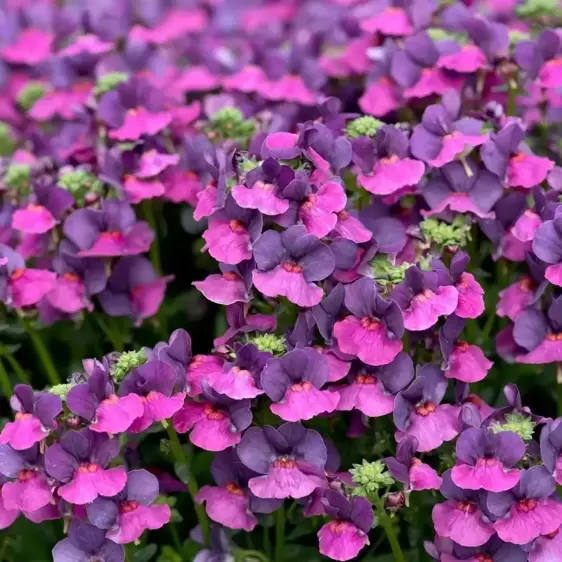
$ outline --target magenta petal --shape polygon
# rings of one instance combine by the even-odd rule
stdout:
[[[482,350],[477,346],[462,343],[456,346],[449,358],[449,365],[445,372],[445,377],[455,379],[469,383],[479,382],[485,378],[489,370],[494,364],[486,358]]]
[[[227,372],[216,371],[211,373],[208,377],[207,381],[210,387],[219,393],[236,400],[253,398],[264,393],[264,391],[256,387],[255,381],[253,375],[248,371],[234,367]]]
[[[263,70],[259,66],[251,65],[247,65],[238,72],[234,74],[224,77],[222,83],[224,88],[228,90],[234,90],[252,94],[262,87],[267,78]]]
[[[341,561],[345,561],[354,559],[368,542],[368,536],[350,522],[334,520],[324,525],[317,533],[319,540],[319,549],[320,553],[334,560]]]
[[[436,324],[440,316],[447,316],[453,314],[457,308],[458,300],[458,292],[456,288],[452,286],[441,286],[434,292],[428,290],[415,296],[412,300],[409,308],[403,311],[404,325],[407,330],[416,331],[426,330]]]
[[[2,496],[5,508],[10,509],[31,512],[38,510],[48,504],[52,498],[51,488],[47,483],[45,476],[37,472],[32,472],[23,479],[18,478],[15,482],[6,482],[2,488]]]
[[[437,471],[428,465],[420,462],[420,463],[413,464],[409,471],[410,488],[415,491],[428,490],[438,490],[442,483],[442,479],[437,472]]]
[[[62,312],[69,314],[77,314],[81,309],[87,308],[91,305],[86,297],[86,288],[79,278],[70,277],[70,278],[64,276],[56,279],[52,289],[46,296],[46,299],[50,305]]]
[[[41,508],[37,510],[30,512],[23,512],[23,515],[29,520],[37,524],[41,523],[44,521],[56,520],[62,518],[57,504],[49,503]]]
[[[337,357],[331,352],[327,351],[323,348],[315,348],[322,353],[323,353],[328,362],[330,370],[328,380],[330,382],[335,382],[340,380],[346,377],[350,370],[351,366],[351,362],[342,360]]]
[[[506,469],[499,460],[492,463],[494,464],[486,463],[487,459],[482,459],[482,462],[478,461],[475,467],[465,464],[460,464],[453,467],[451,476],[454,483],[461,488],[467,490],[479,490],[481,489],[492,492],[501,492],[509,490],[518,484],[520,477],[520,471],[516,469]]]
[[[151,283],[141,284],[134,287],[131,292],[133,310],[137,320],[136,325],[140,325],[143,319],[152,317],[157,313],[164,298],[168,282],[173,280],[174,276],[166,276],[157,279]]]
[[[6,423],[0,435],[0,444],[9,444],[16,450],[25,450],[40,442],[48,436],[49,432],[46,428],[44,428],[39,420],[30,414],[16,414],[16,421]]]
[[[364,20],[360,24],[362,30],[369,33],[374,33],[378,32],[385,36],[400,37],[412,35],[414,32],[414,28],[410,22],[407,14],[405,10],[399,7],[389,6],[374,16]]]
[[[193,397],[202,393],[201,382],[207,378],[212,373],[216,372],[223,373],[223,362],[215,356],[209,355],[196,355],[188,367],[186,375],[187,381],[190,385],[189,396]]]
[[[515,238],[522,242],[527,242],[533,240],[536,232],[542,223],[540,216],[533,211],[527,209],[517,220],[511,229],[511,232]]]
[[[308,283],[301,273],[287,272],[281,264],[270,271],[264,272],[257,270],[253,270],[253,282],[256,288],[263,294],[270,297],[285,296],[293,303],[303,307],[311,307],[317,305],[321,300],[324,293],[322,289],[313,283]]]
[[[363,225],[360,220],[346,211],[344,210],[337,214],[337,222],[333,230],[342,237],[357,243],[361,243],[368,242],[372,237],[372,232],[365,227]]]
[[[551,562],[559,560],[562,560],[562,533],[558,532],[553,536],[551,535],[538,537],[534,543],[532,552],[530,552],[528,562]]]
[[[232,195],[234,199],[240,207],[248,209],[256,209],[265,215],[272,216],[283,214],[289,209],[289,200],[279,198],[275,193],[273,185],[258,181],[250,189],[242,185],[237,185],[232,188]]]
[[[487,66],[487,59],[483,52],[475,45],[467,44],[458,52],[441,56],[437,63],[437,67],[462,73],[470,74]]]
[[[53,34],[38,29],[28,28],[20,33],[16,41],[3,47],[0,52],[2,59],[10,63],[34,66],[48,59],[52,56],[52,45],[55,38]]]
[[[400,107],[400,102],[396,93],[395,88],[390,79],[383,77],[377,81],[370,83],[362,96],[359,100],[359,105],[362,111],[376,117],[382,117]]]
[[[231,273],[224,274],[212,274],[208,276],[202,281],[196,281],[192,283],[207,299],[213,302],[224,305],[230,305],[239,302],[248,302],[249,296],[244,282],[238,275]]]
[[[442,148],[438,156],[428,163],[435,167],[441,167],[455,159],[459,155],[463,154],[468,149],[473,148],[482,144],[488,140],[488,135],[465,135],[457,131],[450,135],[444,136],[443,141]]]
[[[97,408],[94,422],[89,426],[92,431],[115,435],[127,431],[133,422],[138,418],[142,417],[144,413],[144,407],[140,397],[136,394],[130,394],[120,398],[115,395],[103,400]]]
[[[143,107],[127,111],[124,122],[118,129],[109,132],[109,138],[122,142],[138,140],[145,135],[151,136],[156,134],[166,127],[170,125],[172,119],[171,114],[167,112],[155,113],[150,113]]]
[[[18,518],[20,512],[16,509],[17,510],[8,509],[4,506],[1,495],[0,497],[0,530],[6,529],[11,526],[14,521]]]
[[[542,343],[529,353],[521,355],[517,355],[515,359],[517,363],[532,364],[547,364],[562,361],[562,341],[557,339],[549,334]]]
[[[186,402],[178,412],[173,417],[174,428],[180,433],[184,433],[193,428],[195,424],[203,418],[205,405],[199,402]]]
[[[57,222],[50,211],[46,207],[39,205],[33,205],[31,204],[26,207],[15,211],[12,217],[12,228],[30,234],[42,234],[48,232],[55,226]]]
[[[12,299],[11,305],[17,308],[35,305],[52,289],[56,279],[56,273],[47,270],[26,268],[21,273],[17,278],[12,275],[10,282],[11,295]]]
[[[558,56],[546,62],[540,70],[538,77],[538,81],[543,88],[555,90],[562,87],[562,57]]]
[[[437,68],[424,68],[421,77],[415,85],[404,89],[403,94],[404,98],[408,99],[415,98],[424,98],[436,94],[442,94],[451,89],[459,90],[464,82],[464,78],[448,76]]]
[[[476,318],[482,314],[484,310],[484,300],[483,298],[484,292],[482,288],[471,273],[463,272],[459,281],[456,285],[458,292],[458,302],[455,314],[460,317],[470,319]]]
[[[241,434],[235,431],[229,418],[225,415],[217,419],[211,419],[204,414],[200,420],[196,422],[190,434],[190,441],[195,445],[205,450],[214,452],[221,451],[238,444],[241,439]]]
[[[297,468],[279,468],[271,467],[267,475],[251,478],[248,483],[250,489],[253,494],[260,498],[273,499],[282,499],[291,497],[297,499],[310,495],[318,486],[318,482],[303,473]]]
[[[179,156],[175,154],[160,153],[155,150],[150,150],[142,154],[140,161],[140,165],[136,175],[141,178],[149,178],[157,175],[164,171],[168,167],[177,165],[179,162]]]
[[[535,187],[545,180],[548,174],[555,164],[551,159],[530,154],[520,153],[511,158],[508,165],[507,177],[509,186],[514,187],[521,187],[529,189]]]
[[[170,418],[184,406],[185,393],[178,393],[169,397],[157,391],[151,391],[144,399],[144,412],[142,417],[136,419],[129,428],[129,432],[137,433],[145,430],[154,422],[162,421]]]
[[[556,265],[551,265],[547,266],[545,273],[545,278],[553,284],[557,286],[562,287],[562,264],[558,264]]]
[[[402,349],[403,345],[401,340],[397,339],[392,339],[386,331],[385,326],[381,323],[375,326],[377,329],[368,329],[363,327],[360,320],[350,315],[345,318],[341,321],[335,323],[334,328],[334,337],[337,339],[340,350],[346,353],[357,356],[366,364],[376,366],[390,364]]]
[[[123,467],[104,470],[99,467],[95,467],[91,471],[86,468],[81,466],[75,473],[74,477],[69,483],[59,487],[58,492],[61,497],[70,503],[78,505],[83,505],[91,502],[101,495],[105,497],[113,497],[125,487],[127,475]]]
[[[139,505],[134,509],[120,514],[118,528],[109,530],[106,537],[118,544],[127,544],[135,541],[139,539],[145,530],[154,530],[159,529],[168,523],[171,518],[171,511],[169,505],[155,505],[149,506]]]
[[[462,546],[471,547],[481,546],[487,542],[494,533],[494,529],[491,523],[484,522],[480,509],[474,505],[474,511],[470,513],[464,510],[457,509],[456,504],[452,502],[446,502],[433,507],[432,517],[436,532],[442,537],[450,538]]]
[[[338,393],[327,390],[322,391],[312,386],[308,387],[309,383],[304,383],[306,387],[302,385],[296,385],[287,390],[283,401],[278,403],[273,403],[270,407],[271,411],[285,421],[294,422],[311,419],[320,414],[333,412],[336,408],[339,401],[339,397]]]
[[[385,394],[384,389],[381,383],[378,381],[372,384],[362,384],[355,382],[339,389],[340,399],[337,409],[341,411],[349,411],[356,408],[368,417],[380,417],[392,413],[394,406],[394,396]]]
[[[127,176],[124,181],[123,188],[129,199],[132,203],[136,204],[144,200],[162,196],[166,191],[163,183],[158,180],[146,180],[140,179],[134,176]]]
[[[194,219],[198,221],[213,214],[215,210],[215,206],[217,198],[217,188],[212,184],[207,184],[204,189],[203,189],[197,193],[197,201],[194,212]]]
[[[228,264],[235,265],[252,257],[250,236],[248,230],[243,226],[234,221],[230,221],[222,219],[211,219],[208,228],[203,234],[207,248],[211,256],[218,261]]]
[[[512,320],[516,319],[520,312],[532,304],[534,297],[534,293],[532,289],[533,283],[530,278],[524,277],[519,281],[511,285],[499,293],[499,300],[496,311],[498,316],[503,317],[507,317]]]
[[[317,193],[309,196],[306,202],[302,204],[299,210],[299,216],[306,228],[308,233],[323,239],[335,226],[338,220],[336,213],[343,210],[346,204],[347,200],[343,187],[337,182],[330,181],[323,184],[320,188]]]
[[[406,158],[401,160],[394,157],[381,159],[377,162],[373,171],[372,175],[359,174],[358,179],[358,183],[370,192],[377,195],[387,195],[392,194],[406,186],[417,185],[423,176],[425,171],[425,167],[423,163],[417,160]]]
[[[444,199],[429,211],[422,210],[422,216],[432,216],[443,212],[448,209],[461,213],[472,213],[480,218],[487,219],[495,218],[495,214],[493,211],[487,212],[482,211],[470,198],[467,193],[458,193],[454,193]]]
[[[249,510],[249,499],[241,489],[232,484],[225,486],[203,486],[198,493],[195,500],[199,503],[206,503],[206,511],[209,517],[214,521],[232,529],[242,529],[250,533],[257,525],[257,519]]]

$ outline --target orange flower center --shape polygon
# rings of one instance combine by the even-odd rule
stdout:
[[[32,418],[32,415],[28,413],[21,412],[17,412],[15,416],[15,419],[19,421],[24,421],[28,420]]]
[[[272,463],[272,464],[274,468],[289,469],[294,469],[296,466],[296,461],[289,457],[283,456],[278,458]]]
[[[100,238],[106,239],[117,240],[118,240],[122,237],[121,232],[117,231],[107,231],[109,232],[104,232],[100,234]]]
[[[430,402],[425,402],[424,404],[415,408],[415,412],[419,415],[425,417],[432,413],[436,411],[436,406],[434,403]]]
[[[100,467],[100,466],[94,463],[84,463],[79,466],[78,470],[79,472],[84,474],[97,472]]]
[[[11,280],[14,281],[18,280],[19,279],[24,275],[25,271],[25,269],[23,268],[17,268],[12,272],[11,276]]]
[[[377,379],[375,376],[371,375],[367,375],[361,374],[362,375],[357,375],[355,380],[357,384],[368,385],[373,385],[377,383]]]
[[[525,153],[519,152],[511,158],[511,162],[521,162],[525,160],[526,159],[526,155]]]
[[[209,420],[218,421],[222,420],[226,418],[225,412],[215,407],[211,404],[205,404],[204,409],[204,413]]]
[[[350,216],[348,212],[345,210],[343,210],[337,213],[338,220],[342,221],[346,221],[349,217]]]
[[[465,352],[469,349],[470,345],[466,342],[464,341],[460,341],[456,344],[455,349],[455,350],[461,352]]]
[[[127,501],[121,502],[120,507],[120,512],[123,513],[127,513],[131,512],[135,510],[140,506],[139,502],[131,500],[132,501]]]
[[[66,272],[63,274],[63,278],[67,281],[72,282],[78,282],[80,281],[80,277],[77,275],[71,272]]]
[[[517,506],[517,509],[522,512],[526,513],[534,510],[537,506],[537,502],[536,500],[532,498],[528,498],[520,501]]]
[[[458,501],[456,504],[456,509],[457,509],[464,512],[468,514],[473,513],[477,510],[477,506],[473,503],[468,501]]]
[[[225,280],[232,281],[237,281],[241,279],[239,275],[237,273],[233,272],[226,272],[222,274],[222,276]]]
[[[529,292],[533,290],[534,286],[534,282],[530,277],[526,276],[520,280],[519,286],[521,291],[525,292]]]
[[[547,335],[547,339],[551,341],[562,341],[562,333],[552,333]]]
[[[283,263],[283,267],[287,272],[292,273],[301,273],[303,272],[303,268],[298,264],[294,262],[290,261]]]
[[[230,228],[233,232],[240,233],[245,231],[246,230],[244,225],[240,220],[236,220],[232,219],[234,220],[230,220],[229,224]]]
[[[20,482],[26,482],[31,480],[35,478],[37,474],[34,470],[31,470],[25,469],[21,471],[20,471],[17,476],[17,481]]]
[[[275,187],[273,184],[265,182],[264,182],[260,180],[256,182],[255,183],[253,187],[263,190],[267,192],[271,192],[274,191]]]
[[[365,329],[369,331],[377,331],[380,329],[381,325],[380,321],[376,319],[366,316],[360,319],[360,325]]]
[[[244,496],[244,491],[233,482],[232,482],[230,483],[229,483],[225,486],[228,492],[234,495],[240,496]]]
[[[312,387],[314,385],[308,381],[298,383],[294,384],[289,388],[294,392],[299,392],[297,393],[309,391]]]

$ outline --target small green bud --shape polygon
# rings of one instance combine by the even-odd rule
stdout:
[[[10,156],[14,152],[16,144],[14,139],[12,135],[12,131],[9,125],[5,123],[0,121],[0,156],[5,157]]]
[[[144,350],[135,351],[125,352],[120,355],[112,370],[112,378],[119,384],[127,374],[134,369],[147,362],[148,358]]]
[[[8,187],[21,191],[27,189],[30,185],[30,166],[26,164],[13,163],[8,166],[3,178],[3,184]]]
[[[244,119],[244,116],[240,109],[232,107],[225,107],[213,114],[210,118],[211,122],[215,123],[219,123],[224,125],[241,123]]]
[[[30,82],[24,86],[24,87],[18,94],[17,98],[17,102],[24,111],[28,111],[33,106],[35,102],[43,96],[46,90],[46,86],[38,82]]]
[[[516,10],[517,14],[521,17],[528,18],[537,18],[553,16],[556,17],[562,17],[562,7],[559,0],[527,0],[526,2],[518,6]]]
[[[351,490],[352,495],[365,497],[369,498],[372,494],[376,494],[380,488],[388,488],[395,482],[387,471],[386,466],[382,461],[369,462],[363,459],[361,464],[354,464],[350,472],[353,482],[358,485]]]
[[[244,158],[239,162],[238,166],[239,170],[243,173],[247,173],[258,167],[260,164],[258,161],[252,158]]]
[[[84,170],[76,169],[62,174],[59,178],[58,183],[59,186],[68,191],[78,200],[82,200],[87,193],[101,193],[103,190],[103,183],[94,175]]]
[[[424,219],[420,224],[420,229],[426,241],[435,244],[440,247],[456,248],[465,246],[471,238],[470,235],[470,225],[466,224],[461,216],[457,216],[452,223],[449,223],[431,218]]]
[[[427,31],[432,40],[436,42],[447,40],[453,40],[461,44],[466,43],[467,41],[467,37],[465,34],[449,32],[443,29],[439,28],[429,28]]]
[[[269,352],[275,355],[281,355],[285,353],[286,347],[285,338],[282,336],[278,336],[274,334],[260,334],[250,338],[249,342],[255,345],[261,352]]]
[[[113,90],[120,84],[128,81],[129,75],[125,73],[119,72],[111,72],[103,75],[98,79],[94,88],[94,93],[96,96],[100,96]]]
[[[230,139],[237,142],[243,146],[247,146],[256,129],[256,122],[252,119],[246,119],[240,109],[232,107],[226,107],[213,114],[205,128],[208,137],[212,140],[220,141]]]
[[[412,264],[404,263],[400,265],[396,265],[391,262],[386,255],[378,255],[369,263],[372,269],[373,277],[379,284],[386,285],[396,285],[404,280],[406,271]]]
[[[348,123],[346,131],[348,136],[352,138],[363,136],[374,137],[376,133],[385,123],[371,116],[362,116]]]
[[[511,46],[515,46],[516,45],[520,42],[524,40],[528,40],[531,39],[531,35],[527,33],[520,30],[514,29],[511,30],[509,30],[509,42]]]
[[[532,439],[536,425],[537,425],[531,418],[518,412],[515,412],[511,414],[506,414],[504,423],[496,422],[491,425],[491,429],[494,434],[506,431],[510,431],[517,434],[525,441]]]
[[[60,397],[63,401],[66,400],[68,394],[74,385],[73,383],[64,383],[53,386],[48,391],[48,392],[55,395]]]

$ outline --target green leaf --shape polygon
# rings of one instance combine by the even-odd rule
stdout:
[[[152,559],[152,558],[156,553],[158,548],[156,544],[149,544],[149,545],[142,547],[136,549],[132,557],[132,562],[147,562]]]
[[[184,558],[178,553],[170,546],[163,546],[159,557],[158,558],[158,562],[184,562]]]

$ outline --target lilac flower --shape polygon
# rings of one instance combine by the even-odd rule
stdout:
[[[62,412],[62,403],[59,397],[47,392],[34,392],[30,385],[15,385],[13,396],[10,401],[12,407],[16,412],[15,421],[6,423],[0,434],[0,444],[10,444],[15,450],[25,450],[42,441],[48,437],[49,433],[57,427],[56,417]]]
[[[450,96],[444,100],[444,105],[431,105],[424,112],[421,123],[415,127],[411,138],[411,152],[417,158],[425,161],[433,167],[441,167],[457,158],[466,156],[471,149],[484,143],[488,140],[488,134],[481,134],[483,123],[475,119],[467,118],[456,120],[461,99],[454,96]]]
[[[272,357],[271,353],[259,351],[255,345],[251,344],[246,344],[236,349],[236,357],[233,363],[225,363],[222,370],[211,372],[207,379],[209,386],[218,393],[223,394],[235,400],[246,399],[252,399],[264,393],[260,386],[260,381],[263,370],[268,360]]]
[[[19,65],[34,66],[44,62],[52,56],[52,49],[55,36],[49,31],[38,29],[33,27],[29,27],[25,29],[19,29],[15,38],[11,41],[5,43],[0,50],[0,58],[8,63]]]
[[[405,485],[405,491],[438,490],[442,484],[442,480],[437,471],[414,456],[414,454],[418,447],[418,441],[413,437],[405,439],[398,444],[396,452],[396,457],[386,457],[384,461],[392,477]]]
[[[404,333],[404,326],[399,308],[395,301],[383,299],[378,293],[377,286],[371,279],[363,278],[345,287],[345,306],[352,314],[335,323],[333,328],[334,336],[338,342],[338,347],[344,352],[358,357],[364,362],[373,366],[389,364],[402,349],[401,339]]]
[[[107,469],[108,464],[119,454],[119,441],[102,434],[93,432],[86,428],[79,431],[71,431],[63,435],[58,443],[51,445],[45,453],[45,468],[48,475],[60,483],[56,491],[64,500],[76,505],[83,505],[91,502],[99,496],[110,497],[114,496],[124,488],[127,480],[127,474],[122,466]]]
[[[467,560],[488,560],[492,562],[527,562],[528,553],[524,549],[519,546],[504,542],[496,536],[493,536],[488,542],[481,546],[475,547],[467,547],[459,545],[454,545],[453,552],[455,558],[451,558],[451,562]],[[540,562],[533,558],[533,553],[529,559],[533,562]]]
[[[215,303],[228,306],[238,302],[245,303],[250,301],[250,290],[252,286],[252,273],[255,265],[252,259],[245,260],[236,265],[231,265],[219,262],[220,274],[212,274],[208,276],[202,281],[196,281],[192,283],[207,299]]]
[[[144,406],[140,397],[136,394],[132,393],[122,397],[118,396],[108,373],[101,364],[95,362],[93,370],[89,375],[87,382],[73,386],[68,394],[66,402],[70,411],[84,419],[91,422],[88,427],[91,431],[113,435],[126,432],[135,420],[143,416],[144,412]]]
[[[282,499],[290,497],[297,499],[305,497],[312,493],[321,483],[327,458],[327,451],[323,439],[316,431],[307,429],[299,423],[285,423],[276,429],[269,426],[251,428],[245,432],[238,447],[238,454],[244,465],[261,475],[250,479],[248,485],[253,494],[260,498]]]
[[[399,306],[402,311],[404,326],[407,330],[420,331],[430,328],[437,322],[440,316],[446,316],[454,313],[458,304],[458,291],[454,286],[442,284],[437,272],[429,271],[424,271],[417,266],[411,266],[406,271],[404,280],[392,290],[391,297]]]
[[[67,562],[71,561],[82,562],[87,562],[93,559],[102,562],[124,562],[125,558],[125,554],[124,547],[110,540],[105,538],[105,531],[94,526],[86,522],[74,518],[70,523],[68,533],[68,537],[58,542],[53,549],[53,562]]]
[[[388,0],[384,0],[375,3],[374,6],[369,5],[369,17],[362,20],[360,24],[363,31],[373,34],[377,32],[383,35],[396,37],[411,36],[417,29],[429,27],[431,21],[432,15],[436,8],[436,4],[433,0],[427,3],[423,3],[418,0],[409,0],[405,2]],[[371,16],[373,7],[376,13]]]
[[[261,374],[261,386],[267,395],[274,403],[270,407],[271,411],[285,421],[296,422],[309,419],[321,413],[330,413],[335,410],[339,401],[338,394],[329,390],[321,390],[327,381],[329,374],[329,366],[327,360],[319,353],[311,348],[296,348],[280,358],[272,358],[268,360]]]
[[[547,422],[541,431],[540,442],[540,451],[543,463],[555,479],[557,484],[562,483],[562,436],[561,417],[551,421]]]
[[[128,471],[126,487],[115,498],[103,498],[99,497],[86,507],[89,520],[98,528],[108,530],[106,537],[118,544],[127,544],[138,540],[146,529],[152,530],[159,529],[170,521],[171,511],[169,505],[152,505],[159,495],[159,487],[158,478],[144,469]]]
[[[464,327],[466,322],[462,319],[456,316],[451,316],[446,320],[444,325],[439,331],[439,338],[441,350],[444,361],[444,373],[447,378],[451,378],[468,383],[479,382],[485,378],[493,363],[486,358],[482,350],[477,346],[469,344],[463,341],[457,341]]]
[[[500,539],[515,544],[524,545],[541,535],[545,535],[557,531],[562,523],[562,506],[557,498],[553,497],[556,487],[554,479],[545,466],[534,466],[529,469],[521,471],[520,483],[510,491],[495,493],[489,493],[486,500],[487,509],[495,517],[494,528]]]
[[[183,406],[173,417],[174,428],[180,433],[190,432],[190,441],[195,445],[205,450],[212,451],[221,451],[240,442],[242,431],[248,428],[252,421],[252,413],[250,407],[250,400],[233,400],[212,390],[205,380],[201,382],[202,390],[201,401],[195,402],[188,401]]]
[[[526,446],[518,435],[509,431],[494,433],[486,429],[470,428],[462,432],[456,444],[457,465],[452,469],[451,476],[454,483],[461,488],[473,490],[483,489],[492,492],[503,492],[511,489],[519,482],[520,474],[519,470],[513,467],[521,460],[526,451]]]
[[[148,352],[149,359],[157,359],[166,363],[172,366],[176,373],[176,382],[175,387],[181,391],[185,391],[188,384],[187,376],[188,370],[192,363],[192,345],[191,338],[188,332],[182,329],[177,329],[172,332],[168,342],[161,342],[156,345],[152,352]]]
[[[147,223],[141,221],[137,221],[133,209],[125,202],[113,200],[103,200],[101,210],[79,209],[71,214],[64,223],[63,231],[66,237],[79,248],[78,257],[109,257],[140,254],[148,251],[154,236]]]
[[[14,308],[22,308],[37,305],[46,294],[53,288],[56,277],[55,273],[43,269],[27,268],[24,260],[20,254],[8,246],[0,243],[0,301]]]
[[[224,208],[218,211],[211,216],[207,230],[203,234],[209,254],[218,261],[231,265],[235,265],[252,257],[252,248],[262,231],[263,219],[261,213],[254,210],[246,210],[238,206],[232,197],[228,197]]]
[[[494,534],[494,528],[487,516],[487,512],[483,506],[483,496],[481,492],[463,490],[455,485],[451,476],[451,469],[443,474],[443,481],[440,491],[448,501],[437,505],[433,508],[432,517],[436,532],[439,536],[450,538],[460,545],[467,547],[478,547],[484,545]]]
[[[448,404],[441,404],[447,388],[447,380],[436,365],[427,364],[418,367],[416,379],[409,387],[396,396],[394,408],[394,422],[397,428],[395,436],[398,443],[410,436],[416,438],[418,442],[417,452],[426,452],[438,448],[443,442],[452,440],[460,432],[459,408]]]
[[[186,379],[188,386],[188,394],[191,398],[199,395],[203,392],[202,387],[202,383],[213,373],[222,372],[224,363],[223,359],[214,355],[208,355],[196,354],[192,359],[187,368],[186,375]]]
[[[321,302],[312,308],[311,313],[318,329],[322,337],[327,344],[333,344],[333,330],[335,323],[339,317],[343,307],[345,295],[344,285],[338,283]]]
[[[509,187],[521,187],[529,189],[542,183],[554,166],[554,162],[547,158],[534,155],[527,149],[521,146],[526,133],[518,122],[510,122],[497,133],[492,135],[490,139],[481,148],[481,157],[487,169],[496,175]]]
[[[528,559],[531,562],[549,562],[549,560],[555,560],[562,555],[562,535],[559,530],[553,532],[539,537],[534,541],[532,549]],[[525,556],[527,556],[527,552],[523,551]]]
[[[340,399],[336,409],[342,411],[358,410],[363,414],[369,417],[378,417],[393,413],[395,395],[406,387],[414,379],[414,369],[412,359],[405,353],[400,351],[390,363],[378,368],[360,368],[348,377],[349,385],[337,387]]]
[[[0,475],[0,531],[10,527],[19,516],[20,512],[19,509],[11,509],[6,507],[5,502],[3,498],[3,488],[8,480],[5,476]]]
[[[20,511],[27,515],[46,507],[52,500],[52,486],[44,471],[43,459],[39,451],[39,446],[35,445],[25,450],[15,450],[9,445],[3,443],[0,447],[0,474],[15,481],[3,482],[1,499],[5,510],[16,512],[16,518]],[[8,512],[7,517],[12,517]]]
[[[559,206],[552,220],[546,220],[536,231],[532,244],[533,251],[539,259],[548,264],[545,273],[546,279],[555,285],[562,286],[562,208]]]
[[[485,219],[494,218],[494,213],[492,209],[503,193],[503,189],[498,178],[486,170],[477,167],[473,161],[466,161],[467,171],[460,162],[452,162],[443,166],[440,171],[421,188],[421,192],[431,210],[423,214],[429,216],[440,213],[448,209],[460,213],[472,213],[477,217]]]
[[[144,413],[132,423],[128,431],[134,433],[140,433],[156,422],[160,422],[171,417],[183,407],[185,392],[174,392],[177,378],[174,368],[161,360],[151,360],[136,368],[124,378],[119,387],[118,396],[125,397],[132,393],[139,395],[144,407]]]
[[[110,316],[126,316],[136,320],[136,325],[140,325],[144,319],[155,315],[158,311],[165,294],[166,286],[174,277],[170,276],[158,277],[149,259],[141,256],[128,256],[120,259],[114,266],[106,287],[99,295],[100,304],[104,312]]]
[[[333,559],[342,561],[354,559],[368,542],[368,534],[374,521],[372,506],[367,499],[360,497],[348,499],[339,492],[330,490],[325,494],[324,507],[327,514],[332,517],[331,521],[322,526],[318,533],[320,553]]]
[[[517,45],[515,51],[515,59],[517,63],[526,73],[532,80],[536,80],[541,87],[546,88],[559,88],[562,84],[562,74],[560,61],[562,60],[561,51],[561,40],[556,30],[552,29],[545,29],[536,41],[528,40],[520,41]]]
[[[352,141],[354,154],[361,159],[362,167],[367,168],[366,173],[358,174],[357,182],[370,192],[376,195],[387,195],[395,193],[405,187],[418,185],[425,172],[425,167],[423,163],[409,157],[409,144],[407,136],[401,131],[392,125],[385,125],[378,130],[373,141],[366,137],[359,137]]]
[[[216,454],[211,465],[211,471],[217,486],[203,486],[197,495],[196,500],[200,503],[205,503],[207,513],[212,520],[232,529],[242,529],[249,532],[255,528],[258,522],[254,513],[269,513],[278,508],[282,500],[263,499],[256,496],[248,489],[248,480],[260,475],[247,467],[240,461],[235,449],[228,449]]]
[[[267,231],[259,237],[254,246],[254,257],[257,268],[253,273],[253,281],[256,288],[263,294],[270,297],[285,296],[292,302],[300,306],[313,306],[319,303],[324,291],[314,283],[324,280],[333,272],[335,265],[334,256],[327,246],[320,241],[317,237],[307,234],[304,226],[294,225],[281,233],[271,230]]]

